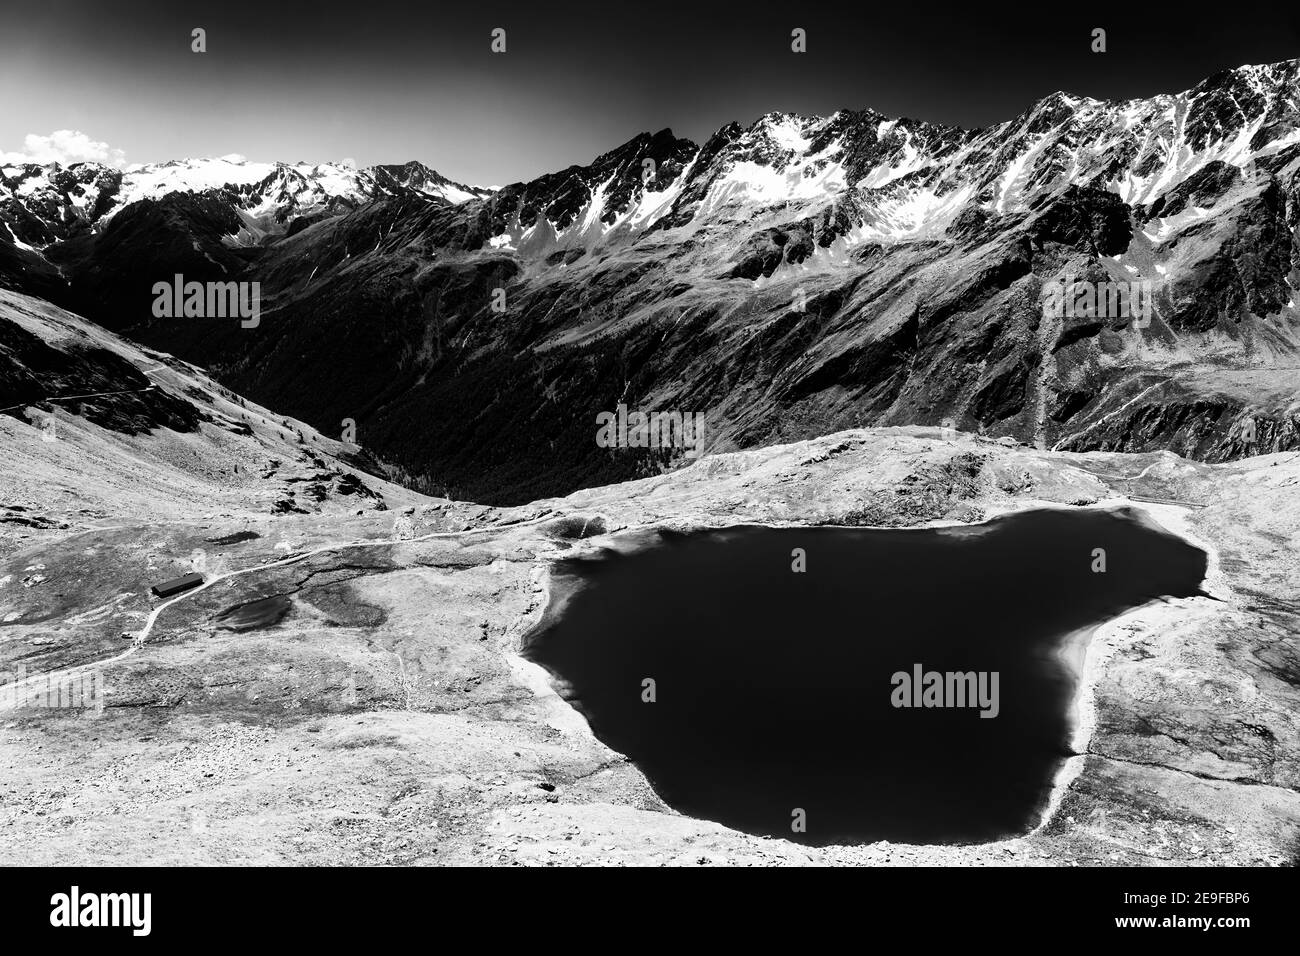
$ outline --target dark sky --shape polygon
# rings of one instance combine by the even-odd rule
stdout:
[[[0,42],[0,153],[23,150],[24,136],[74,128],[125,153],[127,163],[234,153],[256,160],[390,162],[419,159],[457,180],[496,185],[585,161],[642,131],[666,128],[700,142],[727,121],[750,122],[770,109],[824,114],[848,106],[973,127],[1008,119],[1056,89],[1107,99],[1181,91],[1215,70],[1300,56],[1300,4],[1232,0],[1210,15],[1176,3],[963,5],[901,0],[890,13],[881,2],[659,2],[557,0],[393,3],[388,0],[145,3],[140,0],[43,0],[6,11]],[[190,30],[199,25],[208,31],[208,53],[190,53]],[[1091,29],[1107,28],[1109,51],[1099,55],[1089,51]],[[808,30],[808,53],[790,53],[790,30]],[[508,53],[489,52],[491,29],[507,29]]]

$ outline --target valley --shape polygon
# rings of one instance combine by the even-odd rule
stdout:
[[[1222,461],[1298,447],[1297,186],[1300,146],[1295,60],[1222,72],[1183,93],[1115,104],[1057,92],[989,129],[963,130],[859,110],[823,117],[770,113],[748,126],[728,124],[701,146],[665,131],[642,134],[586,163],[490,192],[446,186],[434,171],[408,164],[400,175],[210,161],[178,165],[116,192],[108,213],[96,213],[102,172],[4,169],[0,215],[19,244],[0,243],[1,285],[40,296],[209,370],[227,386],[333,436],[349,418],[363,447],[395,464],[422,491],[505,506],[654,473],[684,460],[670,449],[600,449],[589,440],[593,416],[616,407],[707,411],[710,451],[740,450],[870,425],[936,424],[1073,451],[1173,451],[1197,460]],[[179,273],[191,282],[259,282],[267,318],[254,330],[220,319],[154,319],[151,287]],[[1064,280],[1104,288],[1142,284],[1156,313],[1138,322],[1092,302],[1052,319],[1042,302]],[[275,226],[248,232],[252,213]]]

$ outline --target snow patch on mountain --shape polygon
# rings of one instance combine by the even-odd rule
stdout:
[[[220,188],[226,185],[251,185],[267,179],[275,169],[275,164],[235,161],[225,158],[215,158],[169,162],[141,167],[124,174],[117,209],[143,199],[155,199],[175,191],[195,192]]]
[[[373,199],[397,195],[416,195],[440,202],[459,203],[491,194],[488,190],[456,183],[419,163],[359,170],[346,164],[253,162],[238,154],[132,166],[123,171],[97,163],[57,164],[8,164],[0,169],[0,218],[44,223],[41,247],[68,236],[71,225],[79,223],[81,229],[101,229],[116,215],[135,202],[161,199],[171,193],[219,193],[229,200],[246,227],[229,240],[234,245],[254,244],[267,235],[282,232],[294,218],[326,211],[357,206]]]
[[[973,197],[974,186],[969,184],[942,195],[932,189],[923,188],[905,190],[878,200],[868,209],[863,218],[845,237],[850,247],[871,242],[886,244],[939,237]]]

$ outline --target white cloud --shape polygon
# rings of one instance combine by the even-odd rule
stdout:
[[[232,163],[245,163],[247,159],[246,155],[235,153],[231,153],[220,157],[221,160]]]
[[[65,166],[80,162],[96,162],[120,168],[125,162],[125,153],[103,142],[95,141],[81,131],[65,130],[56,131],[47,136],[30,133],[25,137],[23,150],[19,152],[0,152],[0,163],[31,163],[44,164],[55,162]]]
[[[341,161],[341,165],[350,168],[355,169],[357,165],[356,160],[352,157],[344,157]]]

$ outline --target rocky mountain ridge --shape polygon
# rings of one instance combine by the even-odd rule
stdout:
[[[259,163],[234,157],[182,160],[136,166],[123,170],[97,162],[0,165],[0,223],[13,243],[37,252],[57,242],[104,230],[111,218],[136,202],[159,200],[171,193],[207,194],[226,202],[241,223],[231,239],[232,244],[254,244],[269,236],[282,234],[297,218],[335,214],[381,197],[413,195],[454,203],[491,194],[491,190],[456,183],[418,162],[361,169],[336,163]]]
[[[1300,446],[1300,318],[1293,293],[1300,280],[1300,62],[1225,70],[1185,92],[1110,104],[1057,92],[1008,122],[972,131],[847,109],[823,118],[769,113],[747,127],[730,123],[701,146],[664,132],[640,135],[590,162],[450,205],[407,194],[380,197],[338,215],[302,216],[281,233],[241,242],[248,214],[207,193],[176,193],[126,206],[101,233],[57,243],[16,282],[143,342],[209,368],[232,387],[327,430],[351,417],[364,445],[397,462],[428,491],[499,504],[650,474],[683,461],[673,449],[602,449],[593,441],[595,416],[619,406],[707,413],[709,449],[747,448],[866,425],[931,424],[1060,449],[1158,450],[1213,462]],[[218,319],[156,320],[149,313],[151,283],[181,273],[199,280],[258,280],[269,317],[254,333]],[[1154,311],[1140,319],[1105,308],[1105,289],[1143,287]],[[1055,315],[1044,303],[1062,285],[1102,291],[1084,307]],[[0,282],[7,253],[0,233]]]

